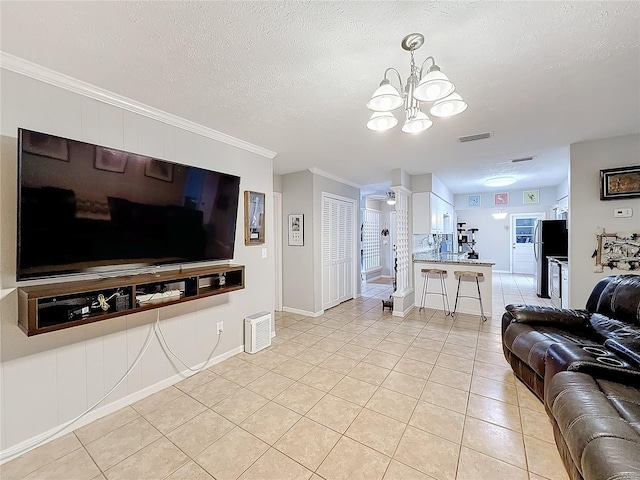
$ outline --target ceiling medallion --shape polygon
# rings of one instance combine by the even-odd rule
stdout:
[[[367,123],[367,127],[372,130],[381,131],[389,130],[397,125],[398,121],[391,112],[404,104],[406,118],[402,129],[403,133],[419,133],[431,127],[433,123],[425,113],[420,110],[421,102],[434,102],[429,111],[432,116],[439,117],[448,117],[456,115],[466,110],[468,105],[455,90],[455,86],[440,69],[433,57],[427,57],[419,69],[416,65],[414,59],[414,52],[424,44],[424,36],[418,33],[413,33],[406,36],[402,42],[402,48],[411,53],[410,74],[404,87],[401,76],[395,68],[387,68],[379,87],[367,104],[367,108],[374,112]],[[388,72],[395,72],[398,78],[400,90],[393,86],[387,76]],[[425,63],[430,60],[432,65],[425,72]]]

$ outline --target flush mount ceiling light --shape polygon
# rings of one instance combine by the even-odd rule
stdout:
[[[488,179],[484,181],[484,185],[488,187],[500,187],[510,185],[516,182],[516,178],[512,176],[500,176],[498,177],[493,177]]]
[[[492,215],[494,219],[499,220],[506,218],[507,214],[507,212],[503,212],[503,210],[504,209],[500,208],[500,212],[496,213],[493,213]]]
[[[416,65],[414,59],[414,51],[420,48],[424,42],[424,36],[418,33],[411,33],[404,38],[401,45],[403,49],[411,53],[410,74],[404,87],[400,73],[395,68],[388,68],[380,85],[367,104],[367,108],[374,112],[367,123],[368,128],[375,131],[384,131],[393,128],[398,122],[391,112],[403,105],[405,110],[405,121],[402,128],[403,133],[419,133],[431,127],[433,123],[421,109],[421,102],[435,102],[430,109],[430,114],[437,117],[448,117],[456,115],[467,109],[466,103],[455,90],[455,86],[440,69],[433,57],[427,57],[419,69]],[[395,72],[398,78],[399,90],[393,86],[387,76],[388,72]],[[431,60],[431,66],[425,71],[425,64]]]
[[[395,205],[396,203],[395,193],[393,191],[389,191],[386,195],[387,196],[386,203],[390,205]]]

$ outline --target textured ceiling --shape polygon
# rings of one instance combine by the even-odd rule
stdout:
[[[314,167],[362,185],[387,183],[391,169],[402,168],[413,174],[433,172],[456,193],[482,191],[481,181],[492,174],[515,173],[520,188],[555,185],[567,176],[569,143],[640,132],[640,4],[636,2],[113,2],[22,2],[1,2],[1,50],[276,152],[274,171],[281,174]],[[409,54],[400,48],[400,40],[409,32],[423,32],[426,44],[415,55],[419,63],[432,54],[469,104],[467,112],[447,120],[435,119],[432,129],[412,137],[401,133],[399,127],[384,133],[371,132],[364,126],[370,114],[365,105],[387,66],[394,66],[405,79],[409,72]],[[492,131],[492,139],[459,145],[456,137]],[[515,166],[507,160],[534,155],[536,160]]]

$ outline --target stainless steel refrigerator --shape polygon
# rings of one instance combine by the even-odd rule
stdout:
[[[568,252],[568,233],[566,220],[539,220],[536,225],[534,236],[534,251],[536,262],[535,276],[536,284],[536,292],[539,297],[550,298],[548,290],[548,256],[567,256]]]

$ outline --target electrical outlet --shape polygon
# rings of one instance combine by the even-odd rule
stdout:
[[[223,323],[222,321],[217,323],[217,331],[218,335],[221,335],[223,332]]]

